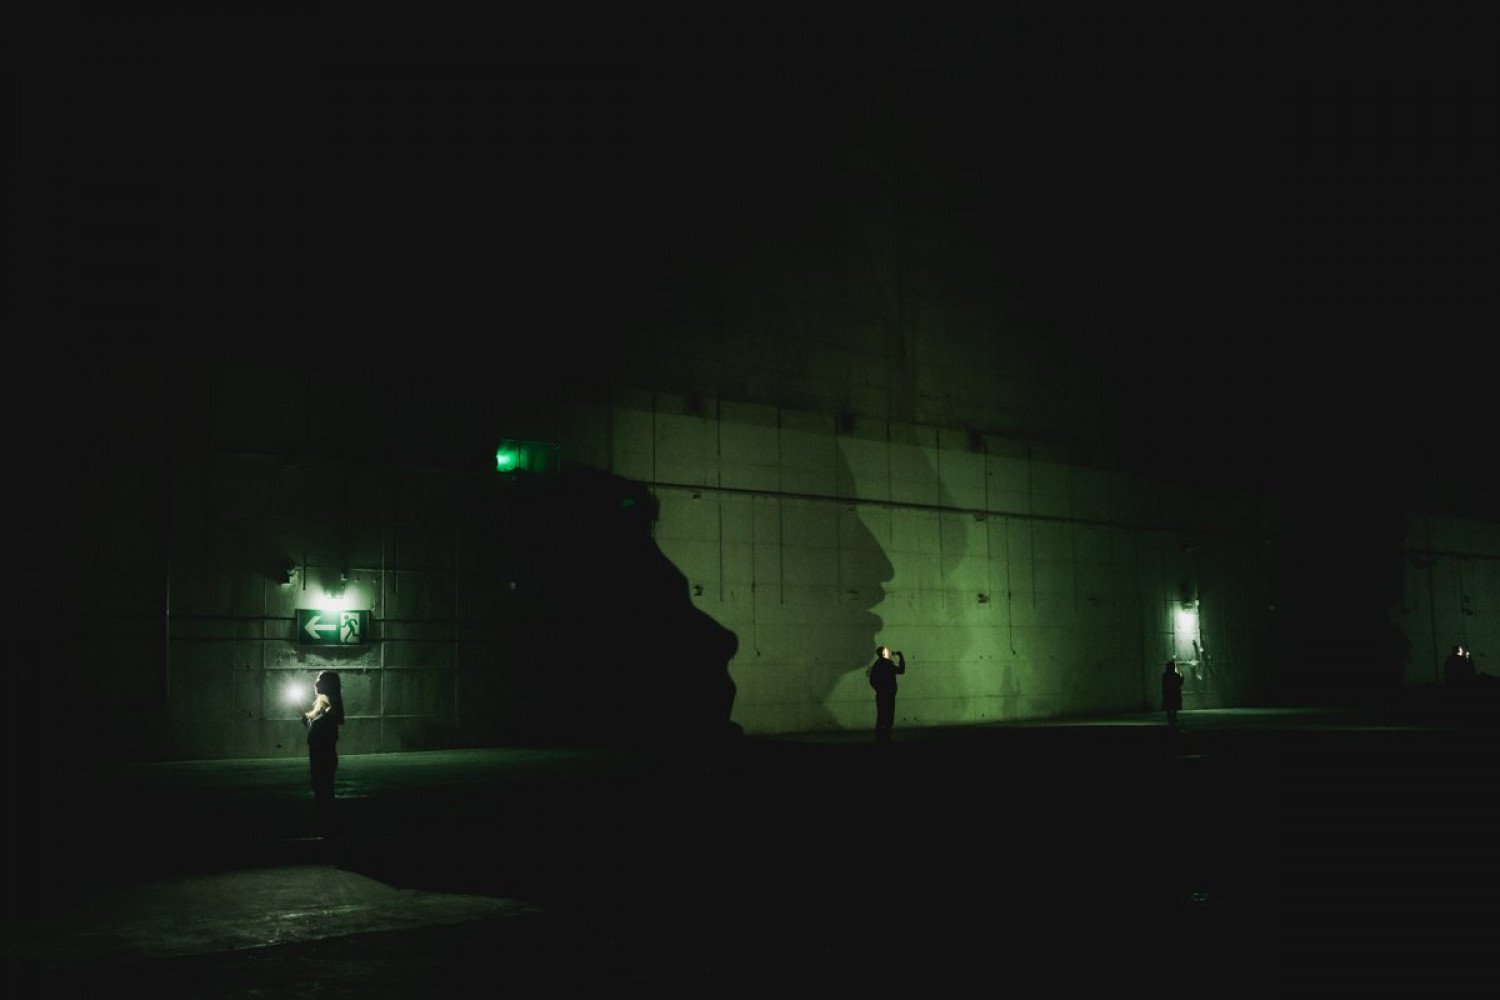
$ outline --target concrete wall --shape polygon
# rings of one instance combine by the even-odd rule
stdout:
[[[645,101],[633,119],[605,100],[546,156],[531,162],[502,142],[450,158],[382,127],[317,146],[320,240],[306,240],[308,288],[279,269],[302,219],[267,213],[260,238],[205,236],[210,247],[262,252],[267,273],[176,250],[148,295],[134,279],[94,286],[74,304],[75,325],[120,348],[35,367],[41,445],[45,584],[35,672],[63,689],[91,740],[127,756],[204,757],[300,754],[303,734],[283,689],[328,665],[344,671],[352,716],[343,740],[350,753],[444,746],[490,738],[483,717],[515,693],[493,663],[511,628],[476,539],[494,444],[510,436],[557,442],[566,461],[642,482],[660,505],[655,537],[698,608],[736,633],[734,719],[753,733],[866,727],[874,712],[861,672],[879,641],[909,654],[897,715],[906,726],[1153,707],[1161,659],[1173,654],[1188,664],[1187,707],[1246,704],[1266,696],[1284,553],[1268,503],[1184,484],[1204,453],[1246,446],[1226,421],[1258,422],[1286,403],[1245,394],[1255,407],[1203,409],[1258,363],[1244,356],[1205,382],[1195,346],[1235,319],[1203,276],[1220,268],[1212,253],[1185,273],[1139,261],[1138,229],[1102,210],[1121,199],[1078,174],[1067,198],[1036,199],[1037,180],[1097,159],[1044,158],[1027,142],[987,144],[968,107],[854,95],[846,101],[761,96],[687,129],[674,106]],[[1438,651],[1467,637],[1481,668],[1496,673],[1494,529],[1435,518],[1413,522],[1400,623],[1410,640],[1407,682],[1423,681]],[[297,644],[293,616],[340,574],[375,621],[369,646],[321,652]],[[130,335],[171,317],[207,349],[158,357]],[[157,213],[208,214],[166,187],[138,223],[151,234]],[[581,620],[607,608],[616,580],[579,581]],[[423,192],[404,212],[370,212],[398,190]],[[549,105],[514,96],[529,120],[546,126]],[[305,172],[268,171],[305,199]],[[96,198],[73,196],[80,218],[107,215]],[[1255,340],[1298,327],[1272,315]],[[1137,477],[1145,466],[1172,471],[1172,485]],[[1285,438],[1255,434],[1262,460]],[[1200,600],[1197,626],[1176,611]]]
[[[1403,683],[1409,686],[1442,683],[1442,662],[1454,645],[1462,643],[1472,650],[1475,669],[1500,678],[1500,524],[1469,519],[1415,516],[1408,519],[1405,547],[1406,563],[1401,601],[1393,616],[1408,641]]]
[[[868,728],[874,707],[862,673],[877,642],[905,650],[910,665],[897,706],[900,725],[944,724],[1155,708],[1160,660],[1174,654],[1185,664],[1187,708],[1253,704],[1263,697],[1275,658],[1277,538],[1269,511],[1256,499],[1175,488],[1066,461],[1038,445],[963,430],[662,393],[622,393],[613,408],[575,412],[565,454],[587,456],[650,491],[660,505],[654,541],[679,571],[692,604],[739,637],[730,673],[738,689],[731,717],[752,734]],[[486,716],[501,717],[514,694],[503,654],[513,629],[478,535],[486,521],[487,452],[466,468],[383,462],[333,449],[276,451],[278,433],[210,418],[177,422],[177,447],[133,432],[195,392],[131,396],[116,390],[95,404],[111,431],[66,467],[63,503],[40,528],[64,541],[55,577],[63,588],[46,654],[90,739],[127,757],[202,758],[301,754],[299,711],[316,669],[340,669],[351,713],[343,748],[356,753],[461,745],[505,737]],[[1405,685],[1429,684],[1453,641],[1472,646],[1479,670],[1497,674],[1500,538],[1491,522],[1409,516],[1402,603],[1391,612],[1407,643]],[[316,606],[343,573],[346,605],[371,610],[371,642],[353,649],[320,649],[297,643],[295,609]],[[227,416],[285,391],[282,371],[218,380],[198,369],[190,381]],[[603,567],[597,581],[579,580],[581,625],[609,606],[611,581]],[[337,424],[299,403],[298,417],[271,431],[328,438]],[[1197,622],[1178,613],[1198,599]]]
[[[1189,708],[1241,704],[1254,692],[1253,667],[1268,642],[1266,540],[1244,530],[1263,515],[1250,500],[1165,493],[1142,481],[1067,464],[1008,440],[979,439],[954,429],[860,420],[839,431],[834,417],[712,401],[687,414],[677,400],[657,399],[654,410],[620,407],[615,414],[615,471],[650,484],[662,501],[657,541],[687,576],[697,605],[740,636],[740,651],[730,668],[739,691],[733,717],[751,733],[869,728],[874,704],[863,674],[877,643],[905,650],[909,665],[897,704],[899,723],[929,725],[1143,709],[1159,704],[1160,661],[1175,654],[1185,665]],[[1201,600],[1199,616],[1180,615],[1184,600]]]
[[[697,607],[738,636],[733,719],[751,733],[868,728],[874,708],[862,672],[878,642],[905,650],[910,666],[897,707],[901,725],[926,725],[1142,709],[1156,704],[1159,661],[1174,654],[1188,665],[1187,706],[1237,705],[1254,696],[1255,664],[1264,654],[1265,546],[1254,501],[1160,490],[1146,482],[1070,464],[1022,442],[949,428],[860,419],[695,397],[635,392],[591,422],[576,415],[567,455],[610,444],[609,471],[645,485],[660,503],[654,536]],[[185,383],[162,395],[102,394],[118,428],[175,410],[175,446],[125,437],[79,455],[61,523],[69,543],[62,570],[77,617],[62,648],[66,685],[94,739],[130,757],[205,758],[302,754],[300,712],[317,669],[340,670],[351,715],[342,746],[353,753],[463,745],[496,737],[483,718],[506,699],[506,611],[480,541],[492,472],[482,451],[469,468],[383,462],[352,448],[286,449],[285,441],[338,441],[339,419],[307,401],[289,404],[282,370],[183,369]],[[344,605],[371,611],[369,643],[332,650],[298,643],[295,610],[322,606],[342,576]],[[610,597],[605,566],[577,610],[581,628]],[[296,411],[282,422],[233,421],[268,400]],[[1185,599],[1202,599],[1196,626],[1175,614]]]

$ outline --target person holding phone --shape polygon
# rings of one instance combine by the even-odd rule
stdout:
[[[334,807],[334,780],[338,762],[337,746],[339,731],[345,717],[340,678],[336,671],[324,670],[317,675],[314,686],[315,698],[311,708],[303,713],[307,734],[311,779],[319,836],[330,841],[336,834]]]
[[[878,744],[889,744],[895,717],[895,701],[898,687],[896,677],[906,672],[904,653],[898,650],[893,653],[888,646],[883,645],[876,648],[876,658],[867,671],[870,685],[875,692],[876,708],[875,739]]]
[[[1161,682],[1163,708],[1170,728],[1176,730],[1178,714],[1182,707],[1184,676],[1180,673],[1175,659],[1167,659],[1164,664]]]

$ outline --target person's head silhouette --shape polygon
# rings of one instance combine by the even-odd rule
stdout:
[[[738,734],[730,718],[737,690],[727,669],[739,646],[738,636],[695,605],[687,577],[663,552],[652,535],[658,504],[646,485],[593,468],[572,466],[558,472],[497,482],[487,531],[476,535],[475,562],[490,567],[496,616],[506,625],[501,642],[488,649],[488,667],[471,672],[471,702],[463,719],[475,742],[587,745],[651,744],[692,745]]]
[[[323,670],[317,676],[314,683],[315,694],[326,697],[329,703],[328,711],[338,723],[342,723],[344,719],[344,709],[341,692],[341,682],[339,674],[332,670]]]

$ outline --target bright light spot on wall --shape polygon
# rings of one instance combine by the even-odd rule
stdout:
[[[335,584],[325,587],[323,594],[312,603],[316,610],[330,612],[371,608],[370,595],[366,586],[357,583],[352,579],[346,584]]]
[[[525,472],[534,474],[554,472],[558,468],[559,456],[559,446],[553,443],[514,439],[505,439],[498,444],[495,453],[495,470],[501,473]]]
[[[307,690],[302,683],[295,682],[288,682],[283,689],[283,700],[289,704],[298,704],[308,699]]]
[[[1199,625],[1198,612],[1196,607],[1181,606],[1174,611],[1174,632],[1179,635],[1196,638],[1199,634],[1198,629]]]

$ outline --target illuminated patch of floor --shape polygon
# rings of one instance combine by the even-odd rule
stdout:
[[[540,912],[535,904],[506,898],[394,888],[376,880],[332,866],[304,865],[170,879],[122,888],[107,888],[49,912],[31,915],[23,923],[7,920],[4,932],[6,956],[57,968],[141,959],[154,959],[266,947],[366,932],[397,930]]]

